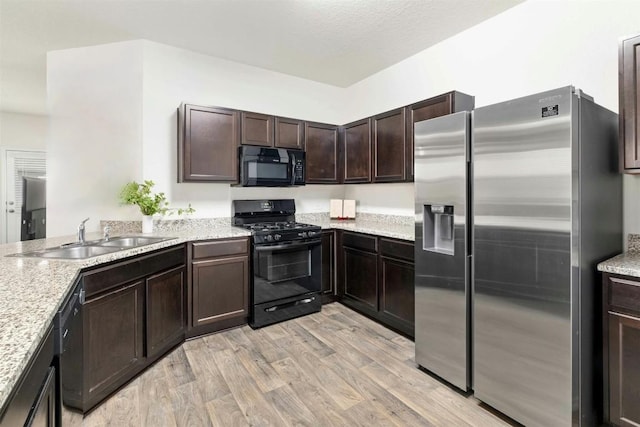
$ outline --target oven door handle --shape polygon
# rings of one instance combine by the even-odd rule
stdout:
[[[265,246],[257,245],[254,246],[255,251],[259,252],[264,251],[270,251],[283,249],[287,249],[306,246],[308,247],[320,245],[322,240],[318,239],[309,241],[288,243],[276,245],[270,245]]]

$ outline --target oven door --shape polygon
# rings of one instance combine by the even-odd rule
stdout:
[[[271,245],[255,245],[253,255],[253,310],[251,318],[251,326],[257,327],[320,310],[321,270],[321,239],[314,239]]]

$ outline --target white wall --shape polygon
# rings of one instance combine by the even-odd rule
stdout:
[[[211,105],[330,123],[337,123],[340,119],[340,102],[343,89],[266,70],[220,59],[156,43],[144,41],[143,114],[143,177],[154,181],[158,189],[164,191],[173,207],[186,206],[190,201],[196,210],[194,217],[223,217],[231,215],[231,199],[278,197],[296,197],[298,212],[328,211],[328,199],[342,196],[342,186],[307,186],[303,188],[271,189],[248,189],[231,187],[227,184],[193,183],[177,183],[177,123],[176,110],[179,104],[185,101],[201,105]]]
[[[91,217],[87,225],[87,230],[97,230],[100,219],[125,219],[135,215],[135,207],[119,207],[118,198],[121,187],[128,181],[142,179],[142,42],[136,41],[49,52],[47,58],[48,104],[50,115],[50,129],[47,145],[48,190],[47,195],[47,237],[73,234],[82,218]]]
[[[475,96],[476,107],[486,105],[545,90],[568,85],[574,85],[594,97],[596,102],[616,112],[618,108],[618,41],[620,37],[640,32],[640,1],[538,1],[532,0],[523,3],[499,15],[417,54],[347,88],[344,95],[345,104],[344,123],[453,90],[458,90]],[[361,199],[364,208],[382,212],[398,206],[393,196],[397,190],[407,195],[412,191],[410,183],[400,190],[377,184],[369,186],[347,186],[349,198]],[[640,233],[640,177],[624,176],[624,232]],[[382,199],[375,206],[369,201],[374,194]]]

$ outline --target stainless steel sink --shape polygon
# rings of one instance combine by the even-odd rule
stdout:
[[[63,245],[59,247],[49,248],[43,250],[6,255],[12,257],[30,257],[54,259],[83,259],[108,254],[122,250],[134,248],[172,239],[172,237],[127,236],[118,236],[105,240],[88,241],[84,243],[71,243]]]
[[[115,252],[121,248],[93,246],[69,246],[71,247],[57,248],[51,248],[39,251],[17,254],[12,255],[14,256],[46,258],[63,259],[83,259]]]
[[[134,248],[135,247],[142,246],[168,240],[168,238],[160,237],[136,236],[123,236],[119,237],[114,237],[106,241],[102,241],[91,243],[95,245],[102,247]]]

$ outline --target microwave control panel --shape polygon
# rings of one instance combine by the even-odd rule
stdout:
[[[301,182],[303,183],[305,179],[304,174],[304,159],[295,159],[294,168],[295,182]]]

